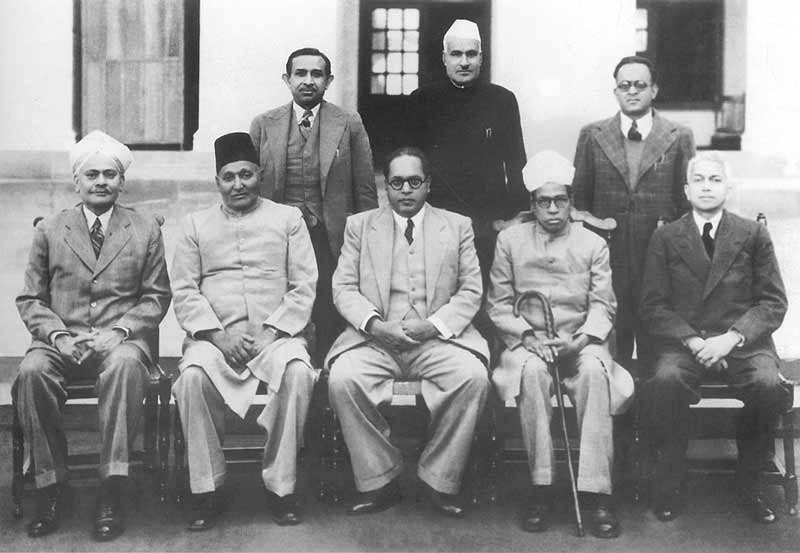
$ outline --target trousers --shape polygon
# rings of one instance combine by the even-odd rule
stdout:
[[[102,357],[93,356],[80,366],[65,359],[55,350],[42,348],[32,349],[27,352],[20,365],[20,371],[12,389],[24,438],[29,445],[35,468],[35,483],[40,488],[67,480],[67,444],[61,412],[67,398],[65,386],[69,380],[81,378],[96,378],[100,440],[101,444],[99,474],[101,480],[110,476],[128,476],[129,456],[141,419],[148,359],[138,346],[128,343],[122,343]]]

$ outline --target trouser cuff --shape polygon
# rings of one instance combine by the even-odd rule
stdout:
[[[65,482],[68,480],[68,473],[66,468],[59,468],[47,471],[36,475],[35,478],[35,484],[37,488],[43,488],[55,484]]]
[[[398,477],[402,472],[403,468],[403,464],[398,464],[382,474],[366,478],[362,478],[354,474],[354,476],[356,487],[359,492],[367,492],[379,489]]]
[[[460,489],[460,483],[437,475],[431,472],[421,465],[418,465],[417,473],[419,478],[432,488],[440,493],[453,494],[453,495],[458,493]]]

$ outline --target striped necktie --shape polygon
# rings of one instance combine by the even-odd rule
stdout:
[[[99,217],[98,216],[93,224],[90,231],[90,238],[91,242],[96,258],[99,257],[100,252],[104,241],[104,235]]]
[[[313,114],[312,110],[306,110],[303,114],[302,118],[299,124],[299,129],[303,138],[307,140],[310,134],[311,128],[311,121],[310,119]]]
[[[408,217],[407,222],[407,226],[405,230],[404,235],[409,245],[413,243],[413,235],[414,223],[412,219]]]

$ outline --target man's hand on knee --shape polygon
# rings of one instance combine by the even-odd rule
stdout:
[[[92,345],[94,338],[92,334],[83,332],[73,336],[66,334],[59,335],[54,342],[55,347],[64,358],[71,362],[80,364],[93,353]]]
[[[120,329],[100,329],[92,333],[91,338],[91,342],[86,342],[92,351],[84,352],[84,356],[80,362],[84,361],[93,354],[104,355],[108,353],[123,342],[126,337],[125,332]]]
[[[406,351],[418,346],[420,342],[407,335],[403,329],[401,321],[392,321],[386,322],[374,317],[368,324],[368,331],[376,341],[380,345],[387,349],[395,351]]]
[[[415,319],[410,320],[403,320],[401,326],[405,335],[419,342],[423,342],[432,339],[439,334],[437,329],[429,320]]]
[[[253,357],[252,352],[254,341],[253,337],[246,333],[237,331],[226,331],[218,329],[203,334],[200,337],[210,342],[220,350],[228,363],[238,374],[245,370],[247,362]]]
[[[706,339],[704,345],[695,355],[697,361],[707,368],[718,367],[723,369],[722,363],[724,359],[734,348],[739,343],[740,337],[729,331],[728,333]]]

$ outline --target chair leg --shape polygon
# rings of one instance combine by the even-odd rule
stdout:
[[[639,393],[635,395],[633,407],[633,442],[632,451],[633,489],[633,501],[637,504],[641,502],[646,480],[646,463],[644,458],[649,452],[645,451],[645,447],[642,440],[641,419],[641,408],[639,398]]]
[[[794,414],[792,410],[782,415],[782,428],[785,463],[784,488],[787,511],[792,516],[797,515],[798,485],[796,475],[794,443]]]
[[[498,485],[498,475],[503,459],[504,452],[503,447],[504,442],[503,438],[500,434],[498,420],[501,411],[504,407],[501,402],[492,402],[489,414],[489,464],[487,474],[487,482],[488,502],[491,504],[496,504],[499,498]]]
[[[145,469],[149,472],[154,473],[157,465],[156,452],[156,428],[158,420],[157,390],[153,385],[147,385],[145,392],[144,441],[144,459]]]
[[[17,520],[23,516],[23,509],[22,502],[24,487],[23,462],[24,452],[24,447],[23,434],[18,415],[15,401],[12,401],[13,419],[11,431],[12,435],[12,487],[13,515]]]
[[[167,377],[162,377],[159,382],[158,394],[160,401],[158,412],[158,453],[159,457],[158,461],[158,494],[160,503],[166,503],[168,495],[168,462],[170,446],[170,436],[171,432],[170,423],[170,408],[171,380]]]
[[[179,504],[184,502],[187,482],[187,473],[185,455],[186,455],[185,442],[180,416],[177,404],[175,404],[173,414],[173,427],[175,435],[174,446],[174,478],[175,502]]]
[[[347,451],[340,425],[338,419],[332,409],[330,409],[330,430],[331,454],[328,474],[331,478],[328,484],[328,488],[331,498],[334,503],[338,503],[342,501],[344,497],[344,487]]]

